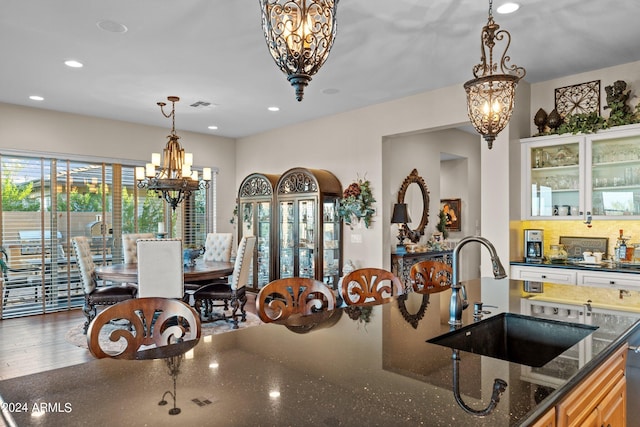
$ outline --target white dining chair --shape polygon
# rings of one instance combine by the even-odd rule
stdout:
[[[184,286],[182,244],[181,239],[138,239],[137,243],[138,271],[138,297],[158,297],[183,299],[184,294]]]
[[[230,261],[233,247],[233,233],[208,233],[205,242],[205,251],[202,258],[206,261],[221,261],[228,262]]]
[[[122,241],[124,264],[137,263],[137,243],[136,245],[138,239],[154,239],[154,233],[132,233],[128,234],[122,234]]]

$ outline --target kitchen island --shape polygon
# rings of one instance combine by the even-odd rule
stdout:
[[[529,425],[559,402],[586,377],[640,329],[638,323],[612,322],[610,333],[611,341],[605,345],[593,345],[587,336],[580,347],[590,346],[588,361],[584,353],[579,364],[566,366],[556,382],[538,381],[527,366],[465,352],[460,353],[459,374],[461,396],[468,406],[479,409],[487,406],[495,377],[507,382],[507,388],[496,408],[484,418],[470,415],[461,409],[453,394],[452,349],[425,342],[449,330],[440,310],[440,298],[448,298],[448,293],[427,296],[411,293],[404,298],[370,308],[340,308],[327,324],[300,328],[268,324],[204,338],[182,362],[178,373],[172,377],[164,360],[130,361],[105,359],[0,382],[0,393],[7,408],[13,403],[13,412],[5,411],[3,415],[12,417],[18,425],[154,425],[267,426],[284,425],[403,426],[508,426]],[[483,279],[466,282],[467,287],[480,285],[488,317],[505,311],[519,313],[533,294],[524,291],[524,281]],[[182,410],[178,415],[168,415],[173,402],[166,406],[157,404],[172,387],[175,376],[176,405]],[[464,324],[472,323],[471,308],[463,313]],[[51,410],[36,415],[33,409],[43,404]]]

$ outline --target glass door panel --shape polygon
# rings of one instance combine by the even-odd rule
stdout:
[[[265,286],[270,280],[270,262],[271,256],[270,252],[271,238],[271,202],[257,202],[258,219],[257,217],[257,242],[258,246],[257,255],[257,263],[258,275],[257,280],[258,288]]]
[[[293,201],[281,201],[279,205],[280,231],[279,254],[279,277],[282,278],[293,277],[295,274],[294,268],[295,264],[294,254],[295,240],[294,205]]]
[[[640,215],[640,138],[636,137],[610,139],[593,139],[591,145],[592,155],[590,187],[593,215],[606,216],[625,216]]]
[[[333,201],[325,201],[323,205],[323,270],[324,282],[331,287],[336,287],[340,273],[339,269],[340,265],[340,220],[335,211],[335,202]]]
[[[567,143],[542,146],[538,145],[529,148],[530,170],[529,180],[530,184],[530,206],[529,217],[569,217],[578,215],[583,210],[581,200],[581,169],[579,164],[581,143],[568,141]]]
[[[315,259],[314,257],[316,245],[315,210],[316,205],[313,199],[308,200],[298,200],[298,221],[299,237],[298,241],[299,273],[299,277],[311,278],[315,277]]]

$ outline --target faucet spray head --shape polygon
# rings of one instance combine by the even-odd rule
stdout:
[[[493,274],[496,279],[503,279],[507,277],[506,271],[505,270],[498,256],[496,255],[491,257]]]

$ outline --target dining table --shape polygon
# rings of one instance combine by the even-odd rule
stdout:
[[[199,258],[193,266],[184,266],[184,282],[194,284],[203,283],[222,278],[231,275],[234,269],[234,263],[222,261],[206,261]],[[115,282],[130,283],[137,283],[138,272],[137,263],[126,263],[122,264],[114,264],[95,267],[96,275],[98,279]]]

